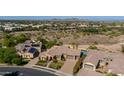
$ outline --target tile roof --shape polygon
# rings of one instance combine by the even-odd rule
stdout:
[[[89,62],[87,63],[91,63],[95,65],[98,63],[98,60],[101,60],[105,58],[109,58],[113,60],[111,61],[109,61],[108,69],[111,69],[113,71],[111,72],[120,73],[124,74],[124,54],[120,53],[112,53],[104,51],[90,50],[88,53],[88,54],[84,61],[85,63]]]
[[[58,55],[65,54],[70,55],[79,56],[80,54],[80,50],[72,49],[71,49],[66,46],[56,46],[52,47],[52,48],[48,50],[48,54],[51,55]]]
[[[85,58],[84,63],[88,63],[86,62],[91,63],[93,63],[91,64],[97,65],[98,61],[100,60],[104,60],[104,58],[112,58],[112,54],[104,51],[93,50],[89,50],[88,53],[87,57]]]

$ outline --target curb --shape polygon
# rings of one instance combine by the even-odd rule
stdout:
[[[65,73],[54,69],[41,66],[33,65],[35,66],[31,66],[34,68],[44,70],[55,74],[59,76],[73,76],[71,74]]]
[[[65,73],[54,69],[41,66],[34,65],[30,67],[20,66],[10,66],[4,65],[0,65],[0,67],[17,67],[21,68],[19,67],[24,68],[28,68],[40,70],[48,72],[54,74],[58,76],[73,76],[71,74]]]

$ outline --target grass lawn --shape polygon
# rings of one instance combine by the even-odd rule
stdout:
[[[35,65],[38,65],[46,67],[47,66],[47,62],[42,60],[41,60]]]
[[[64,63],[62,62],[55,62],[57,63],[53,62],[49,65],[50,68],[57,69],[57,70],[61,68],[62,67]]]

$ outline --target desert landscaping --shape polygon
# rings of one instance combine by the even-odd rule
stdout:
[[[123,63],[124,57],[124,29],[123,31],[124,24],[119,22],[115,23],[90,22],[76,21],[50,21],[46,22],[34,21],[25,22],[17,21],[17,23],[12,22],[13,26],[11,23],[5,21],[2,22],[6,25],[1,24],[1,28],[2,30],[0,33],[1,54],[0,59],[1,64],[17,65],[31,68],[35,66],[42,67],[45,69],[53,70],[54,72],[58,71],[69,75],[80,76],[113,76],[124,75],[124,61]],[[13,56],[9,56],[9,53],[13,53]],[[10,58],[9,60],[6,58]]]

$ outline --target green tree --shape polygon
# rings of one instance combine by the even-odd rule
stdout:
[[[48,41],[46,45],[47,48],[51,48],[52,46],[57,45],[57,40],[55,38],[54,40]]]
[[[11,61],[15,58],[20,58],[19,55],[16,54],[16,52],[15,48],[3,48],[5,49],[0,49],[0,59],[1,63],[13,64],[11,63],[14,61]]]
[[[25,34],[21,34],[17,36],[16,35],[16,39],[18,43],[22,43],[26,41],[28,39]]]
[[[21,58],[13,58],[12,61],[13,65],[14,64],[20,65],[22,61],[21,62]]]
[[[4,52],[4,62],[7,63],[12,64],[12,59],[14,58],[18,58],[19,57],[16,53],[16,52],[15,48],[6,48]]]

